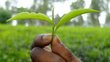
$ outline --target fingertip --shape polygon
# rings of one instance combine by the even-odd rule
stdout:
[[[51,38],[53,37],[49,34],[41,34],[37,36],[36,36],[33,41],[33,45],[32,43],[31,49],[35,47],[39,47],[42,48],[50,44],[51,42]]]

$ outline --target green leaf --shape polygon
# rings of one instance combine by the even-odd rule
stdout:
[[[75,9],[77,10],[72,10],[72,11],[63,16],[56,26],[56,29],[54,30],[56,30],[62,25],[66,22],[69,21],[73,18],[82,14],[94,12],[99,12],[99,11],[91,9]]]
[[[53,25],[54,24],[52,20],[47,16],[41,13],[37,13],[31,12],[33,13],[25,12],[21,12],[23,13],[19,13],[13,17],[7,20],[7,21],[16,20],[20,20],[31,19],[35,19],[39,20],[46,21],[52,24]]]

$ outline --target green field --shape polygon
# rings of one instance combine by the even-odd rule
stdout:
[[[57,34],[68,48],[76,55],[80,58],[81,58],[83,62],[110,62],[110,28],[105,27],[107,28],[91,27],[68,27],[64,26],[66,27],[62,27],[58,30]],[[50,28],[52,27],[44,26],[31,26],[27,27],[23,26],[16,26],[4,25],[0,25],[0,62],[31,62],[30,57],[29,51],[30,49],[31,44],[35,36],[39,34],[46,33],[51,33],[51,29]]]

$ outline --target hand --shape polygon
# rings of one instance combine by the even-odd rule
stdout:
[[[52,38],[51,40],[52,36],[48,34],[42,34],[44,35],[40,35],[36,38],[35,39],[32,45],[31,50],[31,56],[32,62],[81,62],[78,58],[71,53],[63,44],[63,42],[62,44],[58,36],[54,36],[54,38],[52,42],[51,43]],[[48,46],[51,45],[51,48]]]

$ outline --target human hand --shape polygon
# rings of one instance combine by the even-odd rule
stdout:
[[[60,40],[58,36],[54,36],[53,41],[52,40],[52,35],[47,34],[44,34],[40,35],[36,38],[35,39],[32,45],[31,50],[31,54],[30,52],[31,56],[32,62],[82,62],[80,60],[67,49]],[[50,44],[51,48],[49,46]]]

